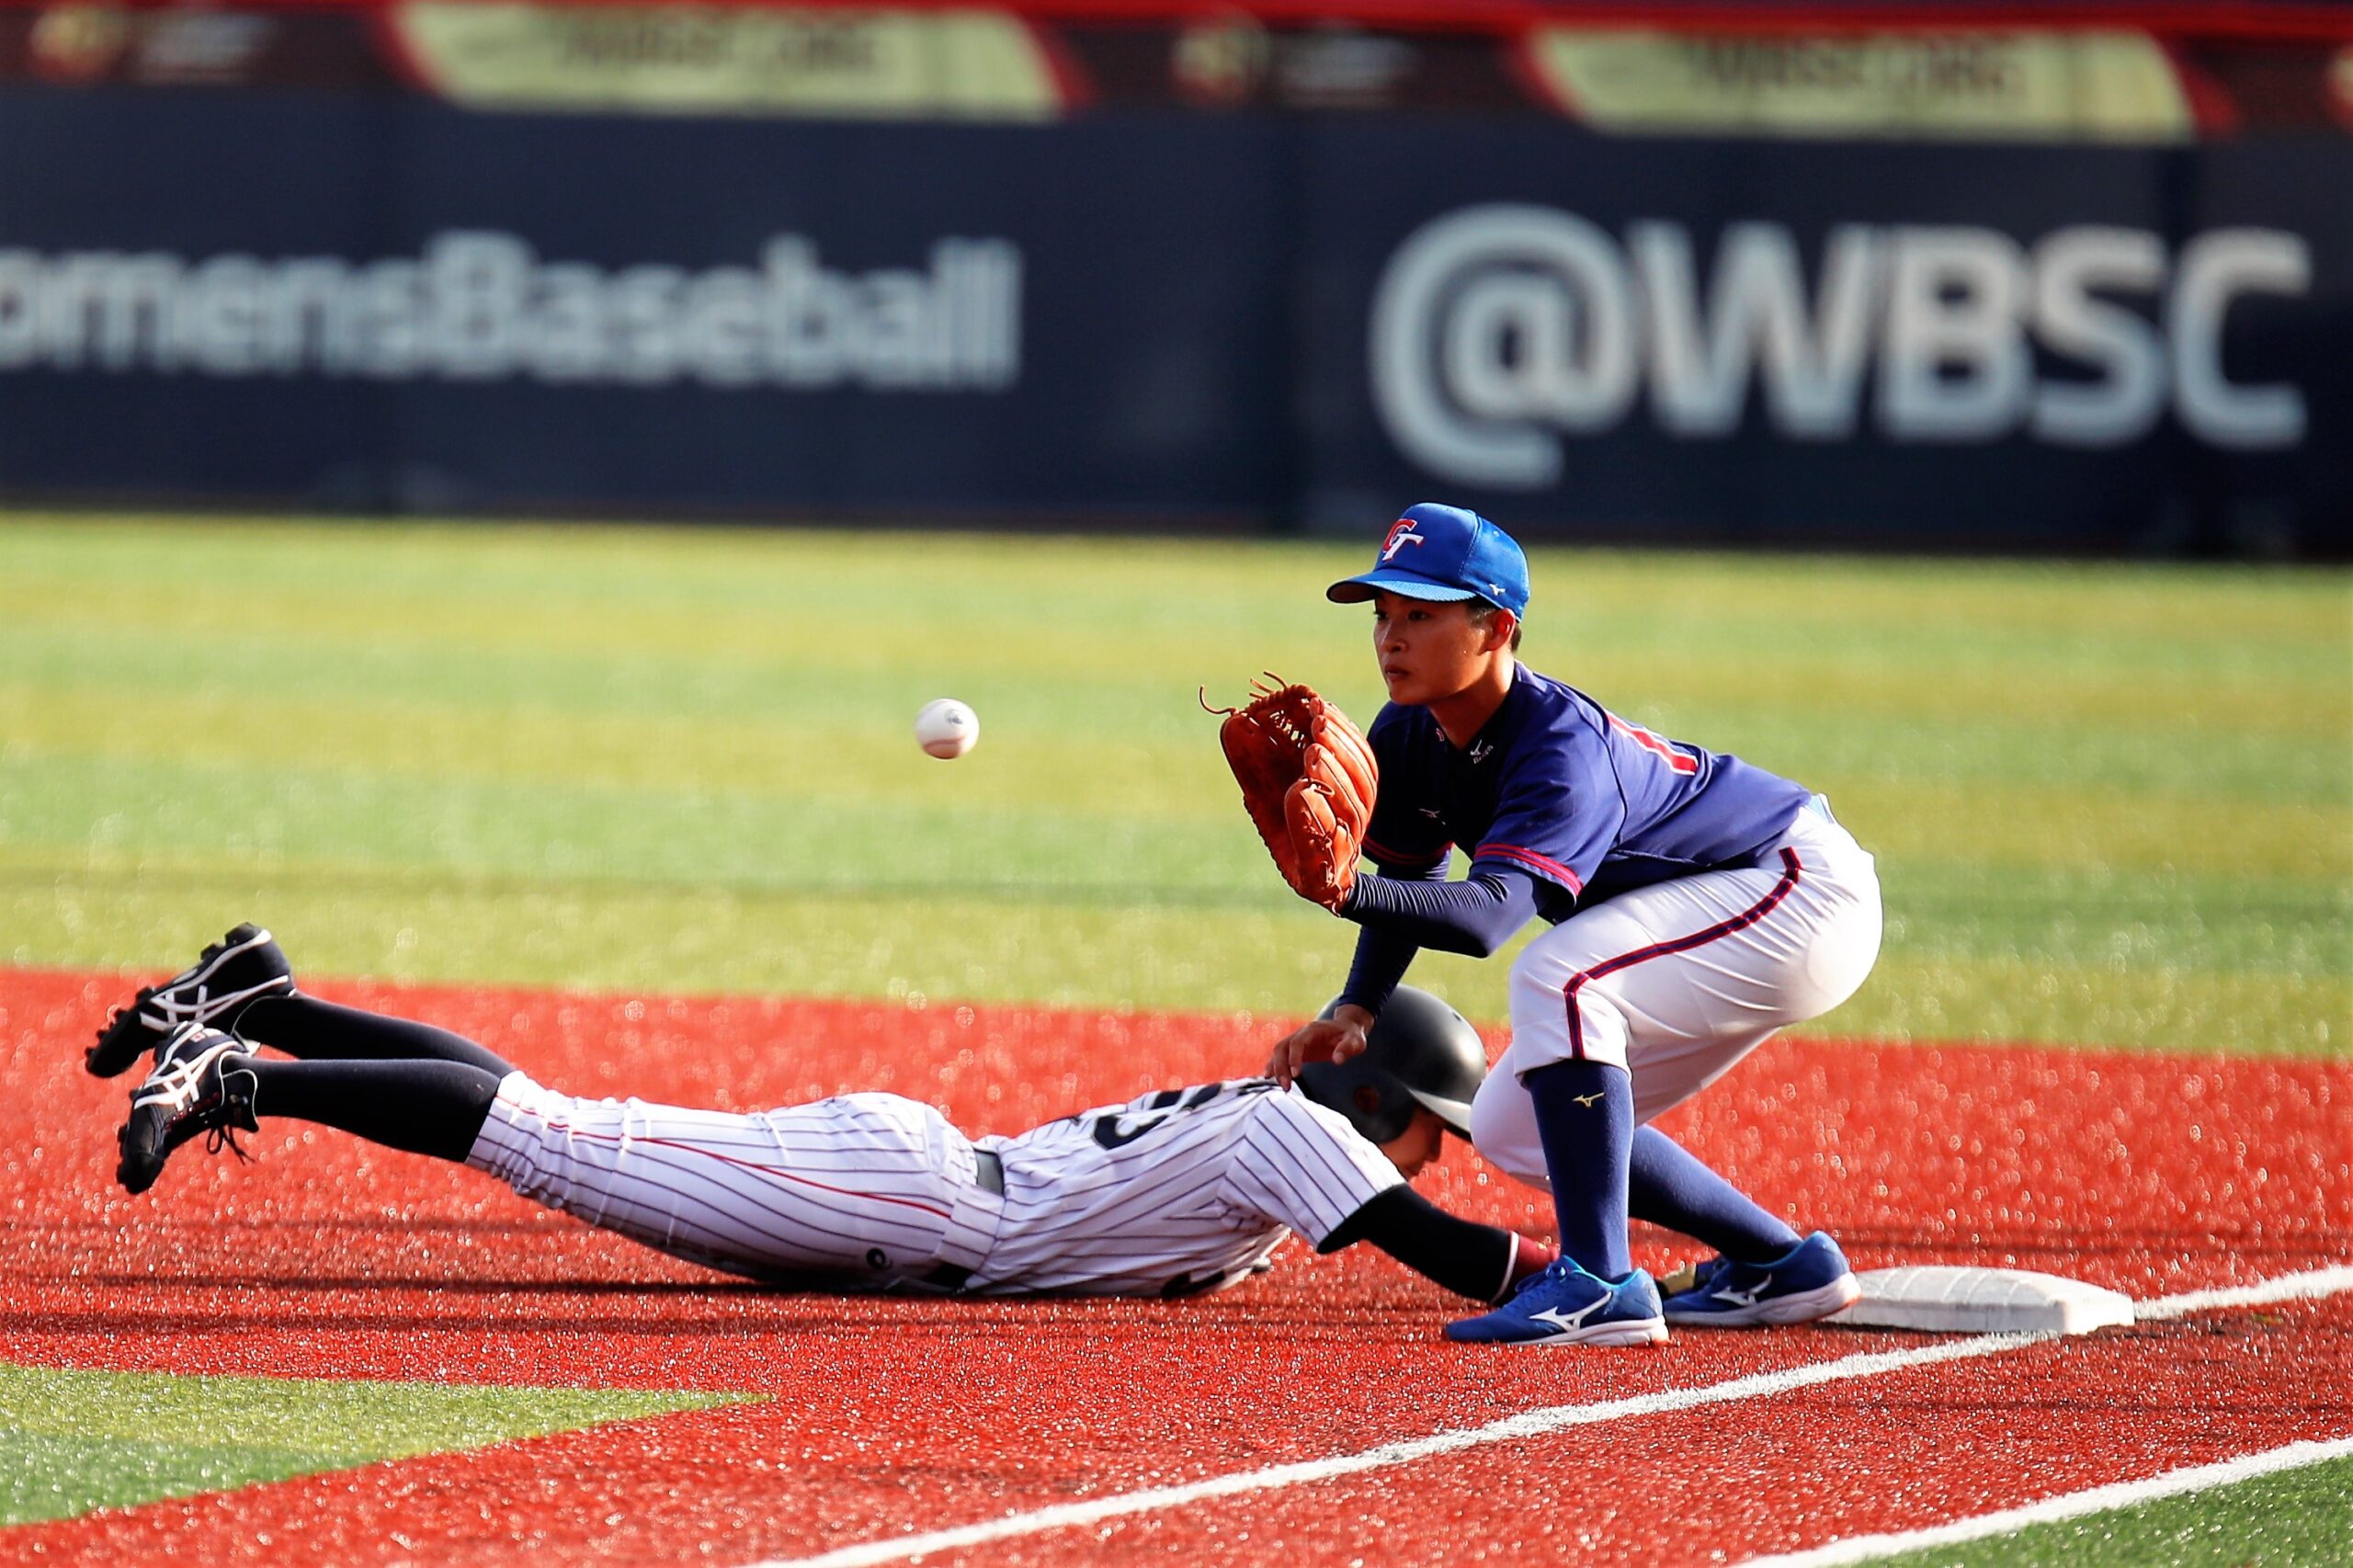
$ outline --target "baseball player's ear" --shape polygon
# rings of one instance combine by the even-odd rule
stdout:
[[[1513,635],[1519,623],[1518,614],[1499,607],[1487,618],[1483,645],[1485,652],[1497,651],[1510,646]]]

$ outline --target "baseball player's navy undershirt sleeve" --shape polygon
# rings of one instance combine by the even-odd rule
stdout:
[[[1377,1015],[1403,978],[1418,950],[1418,945],[1408,939],[1367,926],[1361,928],[1348,975],[1339,999]],[[1399,881],[1444,881],[1449,858],[1443,857],[1425,869],[1403,869],[1383,864],[1381,874]]]
[[[1539,893],[1536,879],[1515,870],[1490,866],[1460,881],[1428,882],[1381,876],[1359,878],[1338,913],[1368,928],[1423,947],[1482,957],[1491,956],[1537,913]]]
[[[1359,1006],[1377,1016],[1404,975],[1420,949],[1410,940],[1368,926],[1361,928],[1349,971],[1340,995],[1340,1002]]]
[[[1402,1184],[1385,1190],[1362,1205],[1316,1247],[1321,1254],[1365,1241],[1450,1291],[1483,1301],[1495,1301],[1506,1284],[1518,1242],[1509,1231],[1461,1219],[1440,1209]]]

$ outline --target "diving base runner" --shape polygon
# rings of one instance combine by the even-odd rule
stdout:
[[[562,1093],[474,1041],[429,1025],[339,1006],[298,992],[286,955],[266,929],[241,926],[170,982],[142,989],[104,1026],[85,1064],[101,1077],[149,1064],[119,1134],[119,1180],[134,1194],[153,1187],[175,1152],[199,1137],[216,1153],[272,1117],[303,1119],[387,1146],[472,1165],[541,1204],[678,1258],[785,1287],[823,1291],[1181,1297],[1231,1287],[1265,1269],[1291,1232],[1325,1252],[1366,1242],[1455,1293],[1494,1302],[1556,1256],[1544,1243],[1445,1213],[1406,1185],[1438,1155],[1444,1135],[1463,1135],[1487,1062],[1479,1034],[1435,996],[1401,987],[1366,1051],[1344,1067],[1320,1067],[1289,1088],[1261,1077],[1183,1086],[1082,1111],[1016,1136],[967,1137],[933,1107],[888,1093],[858,1093],[745,1114]]]

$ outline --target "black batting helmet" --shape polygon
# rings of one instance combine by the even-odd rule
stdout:
[[[1298,1070],[1297,1084],[1308,1097],[1343,1115],[1370,1141],[1381,1144],[1403,1135],[1417,1104],[1432,1111],[1451,1131],[1468,1139],[1471,1103],[1487,1072],[1485,1047],[1474,1028],[1440,998],[1412,986],[1400,985],[1382,1008],[1368,1035],[1368,1050],[1344,1062],[1310,1062]],[[1318,1015],[1328,1019],[1340,1005],[1336,998]]]

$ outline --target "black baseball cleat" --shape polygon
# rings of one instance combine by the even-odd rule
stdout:
[[[217,1153],[225,1146],[241,1159],[247,1157],[234,1140],[236,1131],[258,1131],[254,1105],[256,1080],[242,1042],[229,1033],[187,1023],[174,1031],[158,1051],[155,1065],[132,1095],[129,1119],[119,1131],[118,1180],[131,1194],[142,1193],[153,1185],[172,1152],[200,1134],[211,1134],[207,1152]]]
[[[294,987],[289,961],[267,930],[244,923],[204,949],[197,963],[160,986],[141,988],[131,1005],[115,1010],[85,1057],[87,1071],[100,1078],[119,1075],[184,1024],[232,1026],[236,1013],[261,997],[293,994]]]

